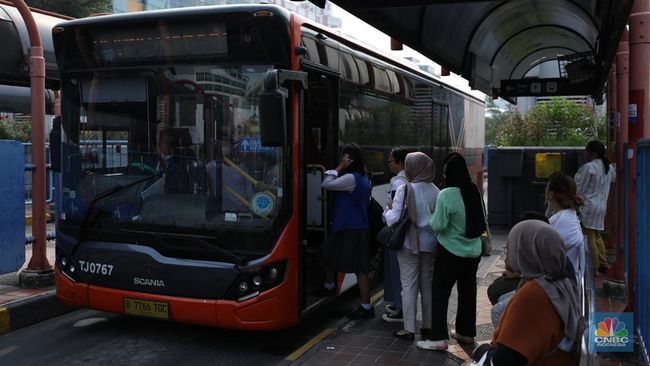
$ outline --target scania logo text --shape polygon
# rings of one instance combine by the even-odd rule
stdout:
[[[133,279],[133,284],[138,285],[146,286],[161,287],[165,287],[164,280],[135,277]]]

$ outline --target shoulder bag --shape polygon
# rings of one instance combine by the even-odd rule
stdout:
[[[399,220],[390,226],[384,226],[377,235],[376,239],[386,248],[394,250],[401,250],[404,243],[405,237],[411,224],[411,221],[406,213],[407,211],[406,202],[408,194],[408,187],[405,187],[405,191],[401,214]]]
[[[481,243],[481,256],[490,256],[492,251],[492,245],[490,239],[490,234],[487,217],[487,214],[482,196],[479,189],[479,196],[481,199],[481,203],[484,216],[485,224],[485,231],[480,235]]]

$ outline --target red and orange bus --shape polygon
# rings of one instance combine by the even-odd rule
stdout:
[[[251,329],[278,329],[296,324],[301,317],[327,300],[309,294],[324,280],[319,249],[328,232],[329,200],[319,186],[324,167],[337,163],[339,144],[354,142],[364,147],[376,197],[382,203],[390,176],[387,167],[388,151],[396,144],[423,151],[439,163],[449,150],[463,150],[476,177],[482,177],[483,101],[449,86],[409,64],[374,51],[278,7],[265,4],[189,8],[94,17],[61,23],[52,31],[61,78],[62,174],[61,204],[57,227],[56,260],[57,296],[67,303],[98,310],[228,328]],[[381,267],[381,248],[373,247],[371,260],[375,279]],[[338,276],[339,293],[355,285],[354,276]]]

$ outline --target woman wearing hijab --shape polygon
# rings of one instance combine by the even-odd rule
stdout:
[[[405,176],[408,181],[397,189],[392,207],[384,213],[387,225],[391,226],[399,220],[405,207],[412,224],[406,236],[402,250],[397,251],[397,255],[402,291],[402,308],[404,323],[404,329],[395,332],[394,336],[398,338],[413,341],[416,330],[417,298],[421,293],[422,321],[420,331],[422,338],[427,338],[430,332],[431,322],[431,286],[433,275],[433,263],[436,246],[436,238],[434,233],[428,225],[428,220],[436,205],[436,200],[439,190],[433,183],[435,168],[434,162],[426,155],[420,152],[415,152],[406,155],[404,168]]]
[[[473,343],[476,332],[476,275],[481,253],[481,243],[480,236],[486,229],[481,196],[477,186],[471,182],[469,173],[464,157],[457,153],[449,153],[443,161],[443,176],[446,187],[438,194],[435,210],[429,221],[431,227],[437,235],[438,246],[435,259],[432,289],[432,325],[429,337],[417,342],[417,347],[430,350],[446,350],[448,346],[448,333],[447,314],[449,300],[453,286],[457,283],[458,295],[458,304],[456,320],[456,331],[451,331],[451,336],[464,343]]]
[[[587,238],[592,254],[594,268],[600,272],[605,273],[608,269],[608,263],[603,240],[599,232],[604,230],[604,221],[610,186],[615,177],[615,170],[610,164],[606,156],[605,146],[599,141],[594,140],[589,142],[586,147],[584,152],[587,163],[582,166],[575,175],[575,179],[577,186],[577,192],[584,200],[584,205],[580,207],[581,221],[583,230]]]
[[[586,327],[584,319],[580,314],[577,289],[574,283],[567,277],[565,269],[567,258],[563,239],[550,225],[538,220],[527,220],[519,223],[512,228],[506,241],[507,253],[506,264],[522,275],[524,283],[517,291],[503,314],[493,336],[490,353],[491,361],[494,366],[506,365],[510,366],[527,365],[578,365],[576,350]]]

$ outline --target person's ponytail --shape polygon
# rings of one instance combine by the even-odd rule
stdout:
[[[601,157],[600,158],[604,165],[605,173],[607,176],[610,167],[610,163],[607,157],[605,156]]]

